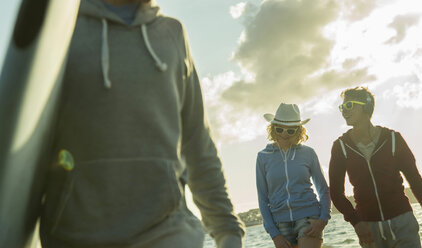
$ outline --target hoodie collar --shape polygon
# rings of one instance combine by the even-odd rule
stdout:
[[[381,128],[381,130],[379,138],[377,142],[374,150],[377,150],[384,142],[389,136],[391,131],[387,128],[379,126],[376,126]],[[348,131],[343,134],[340,138],[344,143],[348,145],[354,149],[358,151],[359,150],[357,146],[353,141],[351,137],[351,130],[353,129],[349,129]]]
[[[264,150],[264,151],[269,152],[273,152],[277,151],[277,152],[281,149],[277,146],[273,144],[275,143],[270,143],[268,144],[267,144],[265,149]],[[293,145],[288,149],[295,149],[300,146],[300,144],[298,145]]]
[[[147,24],[151,22],[161,15],[160,9],[153,0],[147,3],[140,3],[134,21],[129,25],[124,22],[120,17],[111,11],[103,4],[102,0],[82,0],[79,12],[81,16],[82,15],[88,16],[102,20],[103,18],[107,21],[129,26],[140,26],[144,24]]]
[[[268,144],[267,143],[266,149],[265,147],[264,152],[269,153],[280,153],[283,159],[287,159],[294,160],[296,156],[296,151],[299,146],[301,146],[301,144],[297,145],[292,145],[286,152],[282,152],[282,150],[277,146],[272,143]]]

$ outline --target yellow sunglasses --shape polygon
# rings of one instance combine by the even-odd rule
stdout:
[[[365,105],[367,104],[362,102],[356,101],[348,101],[344,103],[340,105],[339,104],[339,108],[340,112],[343,112],[345,110],[349,110],[353,109],[355,103],[356,104],[361,105]]]

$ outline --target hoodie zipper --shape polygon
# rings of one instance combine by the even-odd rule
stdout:
[[[374,187],[376,197],[382,221],[384,221],[384,215],[382,210],[382,206],[379,197],[378,190],[376,184],[375,178],[373,174],[370,162],[370,160],[376,152],[377,152],[383,147],[386,142],[385,140],[378,148],[378,149],[374,151],[369,159],[366,159],[361,153],[357,151],[347,144],[346,144],[351,150],[355,152],[361,156],[366,160],[367,164],[371,177]]]
[[[287,167],[287,160],[289,149],[287,153],[283,154],[286,156],[283,156],[281,149],[280,147],[280,154],[281,154],[284,161],[285,168],[286,180],[286,191],[288,195],[288,197],[286,203],[289,210],[290,218],[291,221],[293,221],[292,210],[290,204],[290,198],[291,196],[288,188],[289,180],[288,172]]]
[[[376,198],[377,200],[380,213],[382,221],[384,221],[384,215],[382,210],[381,203],[380,201],[378,192],[375,180],[372,170],[370,162],[368,159],[366,159],[369,171],[371,176],[375,191]]]

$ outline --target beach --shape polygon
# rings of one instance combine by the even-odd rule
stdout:
[[[339,247],[356,248],[360,247],[358,241],[357,237],[352,226],[348,223],[344,221],[342,214],[333,214],[331,219],[326,227],[324,231],[324,239],[323,246],[324,248]],[[268,234],[266,232],[262,225],[254,225],[246,228],[246,234],[244,240],[244,248],[274,248],[274,245]],[[415,215],[419,223],[420,229],[419,234],[422,238],[422,208],[418,203],[414,203],[412,206]],[[204,245],[204,248],[212,248],[216,247],[214,242],[207,234]]]

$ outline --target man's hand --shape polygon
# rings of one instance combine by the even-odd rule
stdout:
[[[292,246],[289,241],[288,241],[281,236],[282,235],[278,235],[274,237],[273,240],[274,243],[276,248],[292,248]]]
[[[358,222],[354,227],[356,234],[358,235],[360,244],[369,244],[374,242],[374,239],[371,231],[369,226],[366,223],[362,222]]]
[[[311,224],[310,225],[304,232],[307,236],[315,238],[319,238],[321,234],[327,223],[324,220],[320,219],[310,219],[307,221]]]

